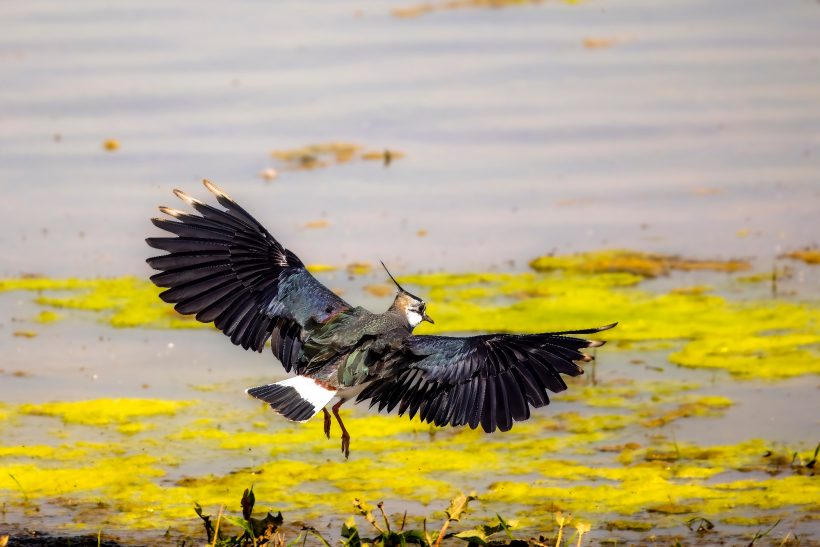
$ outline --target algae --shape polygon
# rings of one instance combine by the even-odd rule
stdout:
[[[382,284],[371,284],[363,286],[363,290],[366,292],[376,297],[382,298],[393,295],[395,292],[395,287],[390,285]]]
[[[436,2],[428,2],[411,5],[403,7],[394,8],[391,13],[394,17],[407,19],[438,12],[465,9],[497,9],[520,6],[543,4],[544,0],[443,0]],[[566,4],[576,4],[582,0],[562,0]]]
[[[96,426],[113,424],[118,425],[129,425],[134,418],[157,416],[172,416],[180,410],[193,405],[193,401],[162,400],[156,399],[106,399],[81,401],[41,403],[43,404],[24,404],[19,407],[20,414],[57,417],[66,423],[70,423]]]
[[[101,313],[103,318],[114,327],[196,328],[207,326],[188,316],[183,316],[175,312],[172,307],[162,302],[157,296],[163,289],[156,287],[148,281],[132,277],[86,280],[69,278],[65,279],[30,278],[0,280],[0,291],[32,291],[38,293],[35,302],[43,306],[68,310],[81,310]]]
[[[731,301],[698,288],[659,294],[644,291],[639,285],[644,277],[633,272],[571,273],[556,270],[545,273],[432,274],[402,277],[401,283],[423,289],[436,325],[423,324],[417,329],[420,334],[459,332],[548,332],[620,321],[619,327],[602,336],[616,344],[614,348],[671,349],[670,362],[681,366],[722,369],[739,378],[781,379],[801,375],[820,373],[820,307],[817,303],[773,300],[757,301]],[[35,302],[46,307],[98,312],[110,324],[117,327],[198,328],[205,326],[189,316],[181,316],[156,296],[162,289],[132,277],[112,279],[84,280],[14,279],[0,281],[0,291],[25,290],[38,292]],[[371,263],[349,263],[347,273],[357,277],[372,272]],[[703,262],[687,260],[685,268],[702,267]],[[574,265],[578,258],[549,257]],[[329,267],[316,265],[313,271],[329,271]],[[387,294],[378,286],[379,295]]]
[[[307,264],[306,269],[312,273],[323,273],[336,271],[337,267],[332,265],[315,263],[317,264]]]
[[[372,264],[365,262],[354,262],[347,265],[346,270],[348,274],[356,276],[360,276],[367,275],[372,272],[373,268]]]
[[[53,323],[62,319],[62,315],[49,310],[45,310],[41,311],[35,319],[36,322],[42,324],[48,324]]]
[[[534,411],[532,418],[502,435],[460,428],[438,429],[414,420],[347,410],[342,414],[355,442],[350,462],[338,460],[338,430],[325,440],[320,419],[304,424],[287,424],[263,406],[220,406],[217,416],[207,405],[157,399],[107,399],[0,406],[0,421],[6,441],[0,453],[0,466],[19,482],[0,472],[0,494],[12,506],[33,502],[72,508],[96,506],[101,498],[119,510],[99,512],[87,524],[132,528],[161,527],[188,516],[193,502],[216,507],[231,493],[252,485],[260,502],[307,519],[347,513],[351,498],[400,500],[425,506],[446,498],[465,484],[476,484],[482,509],[500,507],[532,525],[552,518],[553,510],[563,509],[612,526],[677,526],[686,515],[718,515],[723,523],[787,512],[806,516],[817,510],[818,489],[810,452],[758,439],[715,446],[672,441],[652,430],[688,419],[716,420],[733,402],[725,397],[703,394],[698,384],[677,379],[645,381],[615,379],[594,385],[589,374],[569,381],[571,389],[555,397],[560,405]],[[777,379],[818,373],[819,317],[817,303],[777,300],[731,301],[684,282],[667,293],[653,293],[641,285],[648,276],[634,271],[584,272],[576,269],[542,272],[419,275],[400,279],[405,286],[418,285],[438,323],[417,332],[549,331],[622,321],[618,328],[600,335],[612,343],[597,354],[603,366],[616,350],[662,349],[662,358],[681,366],[726,370],[736,379]],[[180,316],[156,297],[159,289],[134,278],[87,280],[37,279],[0,280],[0,290],[31,290],[46,313],[56,308],[94,313],[112,325],[161,328],[201,326]],[[51,430],[31,426],[43,417],[86,427]],[[77,429],[94,428],[94,444],[77,441]],[[39,430],[37,442],[20,443],[16,440]],[[199,391],[214,390],[214,385],[199,385]]]
[[[271,156],[281,162],[285,170],[312,170],[345,163],[355,160],[364,161],[371,161],[375,160],[382,161],[385,166],[389,165],[392,161],[405,157],[404,153],[394,150],[368,150],[357,144],[345,142],[329,142],[307,145],[299,148],[276,150],[271,152]]]
[[[731,301],[719,296],[690,291],[653,294],[635,286],[641,279],[635,273],[613,272],[594,274],[554,271],[544,274],[436,274],[404,277],[399,280],[406,286],[416,285],[426,291],[430,312],[436,319],[436,325],[424,324],[418,328],[419,333],[434,334],[449,332],[547,332],[619,322],[618,327],[601,336],[623,348],[673,349],[670,361],[681,366],[722,369],[741,379],[760,378],[775,380],[801,375],[820,373],[820,353],[817,349],[820,336],[820,306],[813,302],[777,301]]]
[[[783,256],[794,260],[798,260],[810,265],[820,264],[820,249],[816,248],[808,248],[800,250],[794,251],[787,253]]]
[[[304,424],[287,424],[259,408],[227,408],[214,420],[209,409],[186,401],[132,400],[123,405],[119,400],[101,399],[92,401],[48,403],[10,407],[10,413],[54,416],[68,423],[116,427],[133,423],[140,417],[163,416],[166,431],[148,430],[138,437],[123,434],[113,443],[64,442],[60,445],[5,446],[0,452],[0,464],[18,480],[0,475],[0,493],[16,504],[25,497],[38,503],[58,499],[80,507],[105,499],[123,510],[103,513],[103,523],[108,527],[159,528],[187,515],[193,502],[215,507],[230,493],[253,483],[258,502],[308,518],[347,512],[351,498],[411,500],[427,506],[449,496],[460,484],[479,483],[490,473],[503,478],[482,488],[479,504],[511,508],[530,524],[551,515],[554,506],[587,516],[617,522],[610,514],[632,516],[650,509],[661,515],[678,510],[729,516],[746,509],[775,510],[796,506],[811,507],[818,488],[813,478],[786,465],[777,471],[781,476],[758,480],[729,480],[725,472],[733,470],[771,474],[766,455],[773,447],[763,440],[714,447],[683,444],[642,447],[630,442],[603,461],[590,462],[590,451],[631,427],[641,427],[642,414],[537,414],[504,435],[488,435],[470,429],[438,429],[415,420],[345,411],[344,418],[356,443],[350,461],[334,458],[338,441],[323,438],[321,419]],[[695,401],[720,407],[728,403],[725,399],[694,395],[662,382],[647,390],[642,382],[616,388],[624,400],[646,411],[653,403],[659,412],[674,401]],[[208,458],[235,462],[230,472],[179,476],[175,469],[199,454],[208,454]],[[651,526],[669,526],[665,521],[646,519]],[[584,454],[583,461],[572,456],[576,451]]]
[[[674,270],[690,271],[699,270],[706,270],[731,273],[751,269],[751,264],[745,260],[704,260],[684,258],[680,256],[617,249],[590,252],[559,256],[545,256],[539,257],[530,262],[530,266],[537,271],[549,271],[558,270],[582,273],[596,273],[617,272],[632,273],[645,277],[656,277],[668,274]]]

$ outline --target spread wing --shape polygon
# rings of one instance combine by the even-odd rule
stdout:
[[[161,271],[150,278],[157,286],[168,288],[159,295],[166,302],[173,303],[180,314],[195,314],[197,320],[206,323],[212,322],[237,345],[261,352],[267,339],[271,337],[273,350],[288,372],[298,358],[304,338],[303,331],[307,331],[350,306],[311,275],[297,256],[285,248],[251,215],[209,181],[203,182],[225,210],[204,203],[174,189],[175,194],[200,214],[191,214],[161,206],[161,211],[174,219],[151,219],[156,226],[170,233],[175,237],[152,237],[145,240],[149,246],[169,253],[146,260],[151,267]]]
[[[480,424],[486,432],[509,430],[514,422],[530,418],[530,407],[536,408],[549,404],[548,391],[559,392],[568,388],[560,374],[576,376],[584,372],[574,361],[589,361],[593,358],[580,352],[582,348],[601,346],[604,342],[566,336],[572,334],[590,334],[612,328],[613,324],[598,328],[564,332],[523,335],[494,334],[468,337],[412,336],[407,338],[402,349],[385,361],[380,375],[359,395],[357,402],[368,399],[381,410],[393,411],[397,406],[399,415],[409,412],[411,419],[417,412],[421,420],[440,426],[448,424],[455,426],[466,425],[475,428]]]

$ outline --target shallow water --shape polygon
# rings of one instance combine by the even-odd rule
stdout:
[[[797,273],[783,282],[781,298],[815,303],[820,295],[818,270],[779,259],[780,253],[818,243],[820,190],[820,9],[813,1],[582,2],[437,12],[410,19],[394,17],[390,9],[413,4],[398,2],[275,3],[87,2],[66,9],[62,2],[0,3],[0,187],[3,191],[0,278],[32,273],[54,277],[149,276],[144,238],[157,232],[147,221],[159,204],[177,205],[172,186],[202,197],[201,177],[213,180],[241,202],[307,263],[387,262],[398,274],[425,271],[521,271],[538,254],[615,247],[715,258],[747,257],[758,272],[788,265]],[[199,400],[198,410],[167,421],[168,429],[125,437],[113,429],[63,424],[57,419],[26,415],[1,430],[4,447],[95,441],[125,445],[129,454],[159,439],[181,463],[164,466],[164,487],[181,478],[219,475],[263,465],[274,457],[265,447],[244,455],[209,442],[175,439],[172,433],[208,415],[242,431],[241,414],[266,422],[261,431],[292,431],[239,395],[244,388],[282,373],[267,354],[243,353],[209,330],[112,329],[91,313],[71,312],[55,324],[39,325],[31,321],[41,310],[30,293],[0,292],[0,400],[9,405],[117,397]],[[697,396],[726,395],[736,403],[718,416],[685,418],[663,429],[675,442],[727,446],[758,438],[784,449],[813,450],[817,428],[816,375],[773,382],[735,380],[723,372],[679,368],[666,362],[667,350],[605,350],[595,369],[595,381],[612,386],[629,379],[698,383]],[[407,155],[390,163],[356,161],[315,170],[287,171],[270,151],[344,140],[375,150],[389,148]],[[698,272],[643,282],[660,293],[681,285],[710,284],[729,299],[769,299],[766,284],[740,287],[720,274]],[[4,525],[111,522],[58,498],[36,515],[12,508],[0,518]],[[388,302],[360,290],[364,284],[383,282],[380,272],[356,278],[338,272],[321,278],[352,301],[379,310]],[[481,476],[443,472],[452,487],[485,489],[495,481],[530,479],[504,470]],[[391,490],[385,499],[416,514],[445,508],[449,492],[435,491],[435,503]],[[295,450],[296,460],[334,463],[337,439]],[[603,411],[558,397],[539,419],[572,409],[588,415]],[[334,506],[323,516],[297,505],[290,514],[339,521],[352,511]],[[630,426],[617,439],[651,444],[653,432]],[[787,524],[804,537],[820,537],[816,523],[795,518]],[[499,497],[475,513],[521,509]],[[613,463],[609,457],[570,452],[576,461]],[[414,442],[428,433],[402,433],[395,442]],[[281,172],[267,183],[257,173],[272,166]],[[610,47],[585,48],[586,39],[610,40]],[[687,533],[681,522],[665,519],[674,534]],[[310,484],[315,491],[339,489],[338,483]],[[330,222],[324,230],[304,227],[319,218]],[[241,491],[229,490],[222,502],[236,503]],[[117,139],[119,150],[104,151],[106,139]],[[31,339],[12,336],[22,329],[39,333]],[[599,526],[592,538],[612,536]],[[740,528],[747,542],[756,528]],[[20,493],[0,490],[16,503]],[[601,309],[601,324],[612,319]]]
[[[144,274],[146,220],[158,203],[174,204],[168,190],[175,185],[199,192],[198,179],[209,178],[252,207],[284,241],[310,262],[387,261],[402,270],[507,268],[507,260],[520,265],[539,253],[616,246],[715,256],[751,256],[768,266],[781,250],[816,243],[820,123],[818,58],[820,11],[812,1],[618,2],[547,3],[516,8],[443,12],[411,19],[393,18],[389,9],[406,1],[384,2],[181,4],[83,2],[66,11],[62,2],[6,3],[0,7],[5,29],[0,39],[0,184],[4,190],[3,275],[36,272],[56,276]],[[407,156],[384,169],[376,162],[351,163],[334,169],[284,173],[274,183],[264,183],[256,173],[272,164],[271,150],[339,140],[404,151]],[[301,225],[324,216],[331,222],[330,230],[301,230]],[[613,47],[590,49],[582,44],[589,37],[615,40]],[[112,137],[120,142],[120,150],[106,154],[101,144]]]

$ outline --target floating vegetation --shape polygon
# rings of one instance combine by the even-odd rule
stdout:
[[[652,265],[592,268],[575,254],[545,271],[515,273],[428,274],[401,278],[429,300],[437,325],[426,326],[425,332],[546,331],[620,320],[598,367],[618,354],[609,350],[641,351],[640,359],[624,357],[651,369],[649,380],[613,378],[590,369],[547,407],[504,434],[489,435],[463,428],[439,429],[418,421],[367,413],[363,406],[342,412],[359,449],[347,462],[335,459],[335,444],[321,436],[321,420],[292,425],[242,396],[227,404],[223,395],[243,387],[200,378],[186,388],[189,399],[220,400],[213,404],[157,399],[100,399],[0,405],[0,425],[5,440],[0,452],[0,493],[9,512],[36,510],[46,518],[75,520],[70,530],[163,529],[187,520],[196,501],[215,527],[217,517],[226,542],[243,536],[253,521],[217,511],[229,492],[240,492],[252,483],[256,502],[307,522],[349,515],[351,497],[409,504],[408,517],[373,517],[384,531],[389,518],[391,532],[425,529],[423,515],[459,490],[475,487],[478,497],[469,506],[482,516],[500,511],[519,522],[465,516],[466,522],[448,524],[447,541],[510,542],[509,532],[525,541],[541,536],[541,545],[570,544],[610,537],[627,538],[673,530],[722,537],[724,525],[764,531],[785,514],[794,516],[782,534],[800,531],[806,516],[820,510],[815,451],[753,439],[718,445],[674,440],[680,424],[717,422],[736,402],[717,393],[702,374],[700,383],[658,375],[656,363],[726,371],[734,378],[774,380],[819,373],[820,313],[817,303],[772,298],[751,301],[729,300],[715,293],[729,283],[735,292],[754,289],[733,275],[709,287],[686,282],[685,270],[702,267],[704,261],[657,259]],[[143,280],[127,278],[89,280],[32,278],[0,280],[0,291],[29,291],[42,310],[35,317],[71,319],[73,313],[93,314],[114,327],[197,327],[201,324],[180,316],[156,297],[159,290]],[[343,539],[373,540],[381,537],[358,507],[367,524],[346,523]],[[646,278],[672,274],[667,292],[650,292]],[[310,531],[277,527],[285,544]],[[373,271],[371,264],[352,264],[345,273],[363,276]],[[426,529],[434,543],[443,521],[439,515]],[[369,285],[363,289],[373,295],[388,295],[387,286]],[[317,274],[336,270],[331,265],[310,265]],[[558,510],[564,515],[563,525],[551,521]],[[716,526],[705,532],[705,520]]]
[[[588,49],[603,49],[610,48],[623,43],[623,39],[600,37],[589,37],[582,40],[582,45]]]
[[[426,2],[404,7],[394,8],[391,12],[393,16],[401,18],[413,18],[437,12],[465,9],[496,9],[519,6],[535,5],[543,3],[544,0],[443,0],[438,2]],[[567,4],[575,4],[581,0],[562,0]]]
[[[321,433],[321,419],[304,424],[288,424],[257,405],[221,406],[218,417],[205,405],[155,399],[112,399],[3,406],[6,444],[0,451],[0,493],[10,504],[37,503],[45,515],[52,505],[91,509],[101,500],[120,511],[85,512],[89,525],[103,525],[108,528],[163,529],[189,514],[193,502],[212,508],[224,502],[226,492],[238,491],[253,483],[255,499],[308,520],[348,512],[351,497],[408,501],[434,506],[464,484],[477,483],[490,474],[503,478],[480,488],[476,502],[484,512],[489,510],[515,514],[524,533],[535,533],[557,509],[583,517],[575,522],[638,520],[659,528],[677,525],[664,515],[743,516],[752,511],[815,510],[820,488],[813,474],[813,452],[789,450],[758,439],[719,447],[667,442],[644,446],[629,442],[612,451],[613,443],[658,425],[646,423],[656,417],[667,421],[670,406],[686,400],[711,410],[704,414],[684,412],[673,419],[710,419],[711,411],[726,407],[728,400],[687,393],[696,388],[638,382],[615,390],[638,412],[600,414],[585,412],[542,412],[503,435],[488,435],[464,428],[438,429],[416,421],[355,411],[344,418],[360,449],[347,461],[327,456],[336,453]],[[63,439],[60,445],[13,443],[19,431],[52,429],[59,424],[77,424],[98,430],[95,442]],[[213,474],[194,464],[199,473],[180,475],[179,470],[204,455],[224,469]],[[129,424],[151,424],[152,418],[161,418],[162,427],[128,431]],[[585,395],[604,388],[575,386]]]
[[[532,263],[543,272],[508,273],[430,274],[403,277],[400,282],[422,288],[437,324],[419,326],[419,333],[470,332],[541,332],[561,330],[575,326],[620,321],[619,328],[607,333],[607,339],[616,343],[606,349],[667,349],[670,363],[686,367],[724,370],[741,379],[763,378],[773,380],[820,373],[820,306],[815,302],[782,301],[774,299],[746,301],[729,300],[711,293],[704,284],[675,289],[659,294],[641,289],[642,280],[680,270],[706,269],[729,273],[748,267],[740,261],[714,262],[627,251],[603,251],[576,255],[541,257]],[[116,327],[191,328],[206,326],[189,317],[180,315],[156,296],[161,290],[146,281],[130,277],[94,280],[12,279],[0,280],[0,291],[25,290],[38,292],[35,302],[46,307],[100,312],[105,321]],[[345,268],[350,276],[363,276],[372,273],[371,263],[353,262]],[[315,273],[332,271],[332,266],[316,264],[308,267]],[[744,279],[739,289],[749,284]]]
[[[347,265],[346,270],[348,274],[360,276],[370,274],[373,268],[373,265],[369,263],[365,262],[354,262]]]
[[[820,264],[820,248],[808,248],[800,250],[794,251],[787,253],[782,256],[795,260],[799,260],[808,264],[813,265]]]
[[[641,279],[635,272],[661,272],[654,267],[619,267],[604,273],[585,273],[590,267],[587,263],[561,257],[551,257],[552,264],[563,269],[579,268],[573,276],[559,270],[543,274],[436,274],[402,277],[399,282],[425,288],[431,311],[438,323],[419,327],[422,333],[459,332],[539,332],[563,330],[577,325],[604,324],[618,320],[620,326],[606,336],[624,349],[666,346],[673,351],[669,358],[672,363],[687,367],[722,369],[739,378],[781,379],[806,374],[820,374],[820,307],[815,303],[771,300],[761,301],[734,301],[697,291],[671,291],[666,294],[649,293],[635,286]]]
[[[57,402],[38,404],[24,404],[19,407],[19,412],[23,414],[58,417],[65,423],[69,423],[89,425],[127,425],[134,419],[138,417],[165,416],[172,416],[180,410],[193,405],[192,401],[159,400],[153,399],[98,399],[89,401]]]
[[[103,318],[111,325],[117,327],[192,328],[207,327],[190,317],[177,314],[172,307],[161,301],[158,296],[162,289],[156,287],[148,281],[132,277],[122,277],[107,279],[58,279],[36,278],[0,279],[0,292],[21,290],[37,292],[36,303],[51,308],[79,310],[102,313]]]
[[[551,256],[542,256],[531,261],[530,266],[537,271],[548,271],[559,270],[582,273],[595,273],[618,272],[631,273],[644,277],[656,277],[669,274],[673,270],[691,271],[698,270],[705,270],[723,272],[736,272],[750,269],[751,264],[744,260],[698,260],[685,258],[675,255],[668,255],[629,250],[603,250],[569,255]]]
[[[303,227],[309,229],[322,229],[326,228],[330,226],[330,222],[325,219],[317,219],[319,220],[310,221],[304,224]]]
[[[108,139],[103,142],[103,148],[105,151],[112,152],[119,150],[120,144],[118,140],[114,139]]]
[[[402,152],[387,149],[381,150],[369,150],[357,144],[342,142],[331,142],[304,146],[299,148],[280,150],[271,152],[272,157],[282,162],[283,169],[290,170],[312,170],[350,162],[355,160],[364,161],[380,161],[386,166],[390,165],[392,161],[405,157]]]
[[[315,264],[310,264],[305,267],[311,272],[315,274],[320,273],[332,272],[338,269],[336,266],[325,264]]]
[[[363,287],[363,290],[373,296],[381,298],[390,296],[395,293],[395,287],[390,285],[384,284],[368,284]]]
[[[361,159],[367,161],[381,161],[385,167],[390,165],[394,160],[404,158],[405,154],[398,151],[387,149],[380,151],[371,151],[362,153]]]
[[[53,323],[59,321],[62,317],[61,315],[53,311],[49,310],[44,310],[39,313],[35,319],[36,323],[47,324]]]

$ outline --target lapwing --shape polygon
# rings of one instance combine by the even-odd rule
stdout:
[[[601,327],[536,334],[487,334],[463,337],[413,335],[414,328],[424,321],[433,322],[426,309],[426,301],[404,289],[387,270],[397,289],[394,301],[384,313],[374,313],[345,301],[318,281],[295,254],[281,245],[254,217],[208,180],[203,182],[221,207],[207,204],[176,189],[174,193],[197,212],[191,213],[161,206],[159,210],[170,218],[152,218],[153,224],[173,236],[146,238],[148,245],[168,253],[146,260],[157,272],[150,280],[166,290],[159,294],[163,301],[175,304],[175,311],[214,325],[240,347],[261,352],[269,339],[273,354],[294,377],[245,390],[248,394],[269,404],[272,409],[291,421],[305,422],[323,411],[325,435],[330,438],[331,418],[326,406],[337,398],[331,409],[341,430],[341,449],[349,457],[350,438],[338,411],[347,400],[368,401],[380,411],[394,412],[437,425],[480,427],[486,432],[510,430],[514,422],[529,419],[531,409],[549,404],[548,392],[560,392],[568,388],[561,375],[578,376],[584,371],[577,363],[593,359],[580,350],[604,344],[571,335],[593,334],[614,327],[615,323]]]

